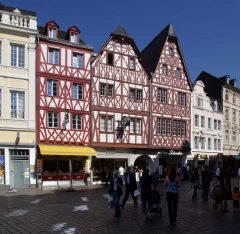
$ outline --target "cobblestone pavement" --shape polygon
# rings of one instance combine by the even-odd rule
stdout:
[[[30,189],[18,191],[15,193],[8,192],[4,190],[0,190],[0,204],[1,208],[0,223],[0,233],[67,233],[71,234],[80,233],[119,233],[123,234],[146,233],[180,233],[205,233],[209,234],[214,233],[233,233],[239,233],[240,227],[240,213],[233,213],[231,203],[229,200],[229,212],[224,213],[219,210],[212,209],[212,201],[203,201],[200,199],[194,202],[190,199],[192,191],[189,182],[183,182],[180,189],[180,198],[179,202],[177,222],[176,226],[170,226],[169,223],[165,196],[162,197],[162,217],[154,216],[151,222],[146,222],[141,211],[141,204],[135,209],[131,197],[123,210],[121,218],[113,218],[113,210],[107,207],[107,188],[99,186],[88,187],[87,189],[78,189],[74,192],[68,192],[65,190],[50,190]],[[200,189],[199,198],[201,193]]]

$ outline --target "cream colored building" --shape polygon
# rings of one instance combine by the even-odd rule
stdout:
[[[37,23],[36,13],[20,9],[0,5],[0,186],[10,187],[11,189],[15,189],[23,187],[28,187],[32,184],[35,184],[35,164],[36,152],[35,147],[36,143],[35,136],[35,124],[36,120],[35,111],[36,102],[35,95],[36,63],[36,49]]]

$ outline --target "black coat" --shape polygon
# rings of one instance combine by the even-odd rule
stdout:
[[[123,181],[121,177],[117,176],[117,191],[119,196],[121,196],[123,192],[122,188],[123,186]],[[108,189],[108,194],[111,194],[112,195],[114,191],[114,176],[113,179],[111,181],[111,185],[109,191]]]
[[[137,189],[137,185],[135,175],[133,172],[129,172],[129,179],[130,183],[128,185],[127,181],[128,173],[125,174],[125,182],[126,188],[131,190],[135,190]]]

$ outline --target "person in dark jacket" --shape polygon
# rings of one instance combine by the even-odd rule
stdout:
[[[142,211],[146,216],[151,207],[151,187],[153,183],[153,179],[149,174],[149,169],[145,169],[142,176],[140,180],[141,192],[142,210]]]
[[[113,178],[111,182],[111,186],[108,192],[113,198],[113,203],[115,210],[114,218],[115,217],[121,217],[121,213],[119,201],[122,194],[123,182],[122,178],[118,175],[118,171],[114,171],[113,176]]]
[[[202,199],[204,200],[208,200],[209,189],[210,187],[210,183],[212,179],[211,178],[211,171],[210,173],[209,169],[207,165],[204,168],[203,172],[202,170],[202,190],[203,188]]]
[[[134,197],[134,192],[137,188],[137,185],[135,175],[133,171],[132,172],[130,167],[128,167],[125,175],[125,187],[126,185],[125,195],[122,201],[122,207],[123,209],[125,205],[127,200],[128,200],[130,193],[132,197],[134,202],[134,206],[137,207],[137,197]]]

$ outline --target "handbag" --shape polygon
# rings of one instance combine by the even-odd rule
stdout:
[[[140,196],[140,192],[136,189],[134,192],[134,197],[136,197]]]
[[[108,208],[113,208],[113,198],[110,194],[108,197],[108,203],[107,204]]]

